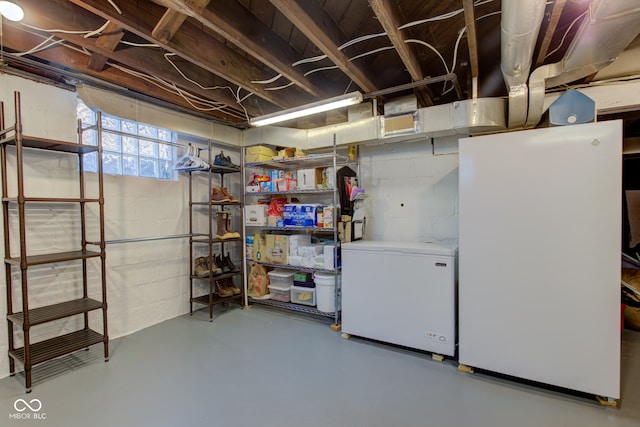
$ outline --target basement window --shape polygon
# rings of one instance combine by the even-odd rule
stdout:
[[[145,177],[166,180],[174,180],[178,178],[174,170],[176,155],[177,132],[154,126],[102,113],[102,124],[103,168],[104,174]],[[97,114],[78,98],[77,116],[84,127],[96,124]],[[97,172],[97,153],[89,153],[84,156],[84,166],[86,171]],[[97,132],[93,130],[83,132],[83,144],[92,145],[97,145]]]

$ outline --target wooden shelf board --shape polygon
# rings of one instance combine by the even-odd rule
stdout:
[[[103,306],[102,302],[88,298],[74,300],[50,305],[32,309],[29,310],[29,322],[31,326],[40,324],[83,313],[102,308]],[[24,320],[22,312],[7,315],[7,319],[16,324],[22,324]]]
[[[89,347],[89,346],[104,342],[104,336],[90,329],[85,329],[77,331],[32,344],[30,347],[31,352],[30,356],[30,364],[33,365],[40,363]],[[24,347],[9,351],[9,355],[22,364],[26,364],[24,353]]]

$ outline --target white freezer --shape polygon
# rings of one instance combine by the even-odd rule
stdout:
[[[461,139],[459,151],[459,363],[574,390],[617,399],[620,393],[620,276],[622,130],[621,121],[604,122],[524,131]]]
[[[342,245],[342,332],[354,335],[449,356],[455,355],[456,335],[455,288],[457,246],[452,244],[417,243],[376,241],[358,241]]]

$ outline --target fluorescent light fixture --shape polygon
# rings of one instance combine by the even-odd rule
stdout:
[[[285,121],[335,109],[361,103],[363,99],[362,93],[355,91],[350,93],[320,101],[262,116],[250,119],[249,124],[253,126],[263,126]]]
[[[9,1],[0,1],[0,14],[9,20],[17,22],[22,20],[24,17],[24,12],[22,8],[18,5],[13,2]]]

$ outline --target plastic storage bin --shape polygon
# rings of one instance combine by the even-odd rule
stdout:
[[[293,286],[290,288],[290,292],[291,302],[293,303],[312,306],[316,306],[315,288],[309,288]]]
[[[289,287],[293,285],[294,276],[295,272],[290,270],[282,269],[275,269],[267,273],[269,274],[270,284],[279,287]]]
[[[269,284],[268,286],[271,297],[271,299],[278,301],[285,302],[291,302],[291,291],[290,293],[291,286],[281,286]]]

